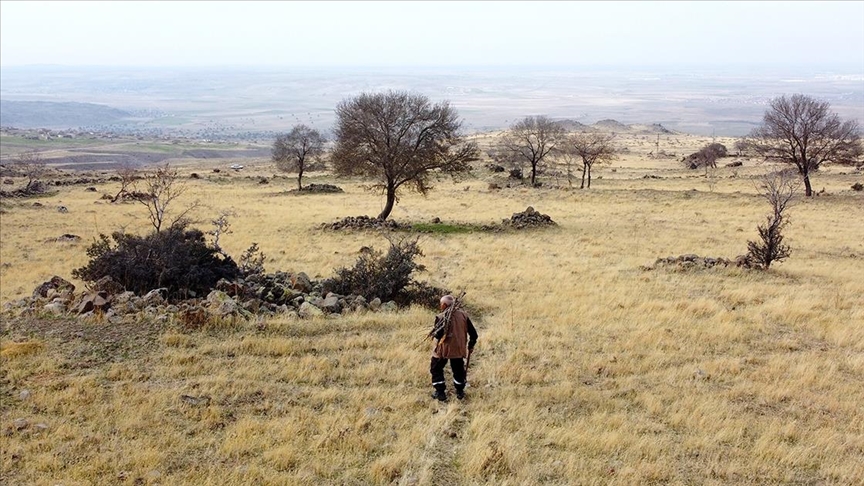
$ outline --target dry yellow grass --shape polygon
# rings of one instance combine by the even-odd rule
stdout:
[[[421,239],[430,281],[465,290],[479,314],[480,339],[470,371],[469,401],[440,405],[429,399],[428,346],[419,342],[432,314],[424,309],[308,321],[283,319],[215,325],[190,334],[168,326],[140,353],[106,353],[81,365],[89,344],[44,336],[41,352],[3,356],[2,479],[9,484],[628,484],[861,484],[864,470],[864,199],[847,188],[859,178],[828,169],[813,182],[828,193],[792,208],[788,237],[793,257],[766,273],[727,269],[682,272],[638,269],[658,257],[686,253],[732,257],[743,252],[767,209],[747,176],[767,169],[750,163],[742,169],[718,169],[713,193],[702,176],[677,168],[675,161],[646,159],[655,139],[632,138],[628,157],[598,171],[591,191],[509,189],[489,192],[484,176],[455,185],[443,180],[428,198],[406,194],[393,212],[396,220],[493,222],[531,205],[560,223],[557,228],[526,233],[425,235]],[[383,201],[354,182],[341,182],[346,194],[297,197],[275,194],[293,186],[291,179],[263,186],[241,174],[215,176],[199,168],[205,179],[190,181],[190,195],[208,203],[202,218],[233,208],[233,234],[223,237],[223,246],[235,256],[255,241],[268,257],[266,267],[329,277],[334,267],[352,264],[361,246],[387,244],[374,233],[329,233],[314,227],[347,215],[377,214]],[[100,232],[148,229],[142,206],[98,204],[94,193],[70,186],[35,210],[31,201],[4,203],[0,251],[3,301],[19,298],[53,274],[65,276],[85,262],[84,246]],[[84,244],[43,243],[65,232],[81,235]],[[11,426],[18,417],[49,426],[46,430]],[[705,141],[680,136],[679,155]],[[70,209],[65,215],[51,209],[61,203]],[[253,171],[273,174],[262,161]]]

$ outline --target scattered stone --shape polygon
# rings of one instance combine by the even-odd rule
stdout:
[[[380,309],[384,312],[395,312],[398,310],[398,306],[395,301],[388,301],[384,303],[382,303]]]
[[[18,396],[20,400],[24,401],[29,399],[31,397],[31,393],[29,390],[25,389],[20,391]]]
[[[80,236],[72,234],[64,234],[59,237],[47,240],[50,242],[77,242],[81,240]]]
[[[68,213],[68,208],[64,206],[58,206],[57,208],[58,212],[63,213]]]
[[[670,267],[683,270],[692,269],[706,269],[716,267],[727,267],[731,265],[742,266],[738,260],[745,256],[740,256],[734,261],[720,257],[703,257],[693,254],[685,254],[678,256],[672,256],[664,258],[659,258],[655,261],[654,266],[641,266],[640,268],[647,271],[659,267]]]
[[[110,306],[110,297],[108,293],[103,291],[88,294],[84,296],[78,307],[77,313],[82,314],[90,312],[105,312]]]
[[[337,186],[329,184],[321,184],[313,183],[307,185],[301,189],[297,190],[296,189],[289,192],[317,193],[341,193],[345,191]]]
[[[34,430],[38,433],[47,431],[49,428],[48,424],[42,423],[38,423],[34,425]]]
[[[92,186],[85,189],[85,190],[89,192],[97,192],[97,188]]]
[[[13,421],[13,426],[16,431],[19,431],[25,429],[29,426],[29,423],[27,419],[23,418],[20,418]]]
[[[14,184],[14,180],[10,179],[6,178],[8,179],[4,179],[3,183],[9,185],[10,185]]]
[[[66,307],[63,303],[57,302],[52,302],[43,306],[43,310],[48,313],[55,316],[60,316],[66,313]]]
[[[379,310],[382,304],[381,299],[376,297],[371,301],[370,301],[368,305],[371,310],[375,311]]]
[[[318,307],[324,311],[331,313],[341,313],[342,307],[339,296],[331,294],[322,301]]]
[[[164,304],[165,302],[165,298],[163,294],[167,294],[167,288],[161,288],[152,290],[145,295],[142,299],[142,304],[145,306],[150,306]]]

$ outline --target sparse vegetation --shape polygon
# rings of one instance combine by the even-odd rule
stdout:
[[[773,262],[779,262],[789,257],[792,249],[784,242],[784,231],[789,222],[786,212],[795,200],[797,186],[795,177],[788,171],[781,171],[763,176],[760,188],[761,194],[767,201],[771,207],[771,212],[768,216],[766,223],[757,227],[760,238],[758,242],[748,241],[748,255],[764,269],[768,269]]]
[[[274,143],[272,151],[272,158],[279,170],[297,173],[298,191],[303,191],[302,180],[304,172],[308,170],[314,170],[324,152],[324,146],[326,139],[319,131],[302,124],[293,127],[289,133],[278,135]]]
[[[501,148],[504,154],[512,163],[521,165],[526,163],[530,167],[531,175],[530,182],[533,187],[537,184],[537,176],[543,171],[548,160],[553,156],[556,149],[560,148],[565,135],[563,128],[545,116],[528,116],[512,125],[501,141]],[[518,167],[520,176],[522,172],[521,167]]]

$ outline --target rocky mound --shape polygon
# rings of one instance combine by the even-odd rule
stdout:
[[[557,224],[548,215],[542,214],[530,206],[524,211],[519,213],[515,213],[509,218],[502,221],[502,225],[518,229],[522,229],[534,227],[553,226]]]
[[[383,220],[366,216],[357,216],[355,217],[347,217],[341,220],[331,223],[326,223],[321,226],[321,229],[338,231],[339,230],[361,230],[376,229],[396,230],[404,227],[393,220]]]
[[[213,319],[262,316],[281,314],[297,318],[340,315],[351,312],[392,311],[399,308],[394,301],[383,302],[375,296],[369,300],[364,296],[353,295],[343,296],[331,292],[322,294],[322,283],[311,280],[305,273],[277,272],[273,274],[256,275],[234,281],[220,280],[215,289],[205,297],[193,297],[173,302],[166,301],[166,289],[154,289],[142,296],[127,291],[108,276],[95,283],[90,289],[77,293],[73,284],[58,276],[37,286],[31,297],[5,304],[3,312],[6,316],[42,315],[59,316],[101,317],[112,323],[135,322],[144,319],[166,322],[173,321],[189,326],[200,326]]]
[[[338,186],[327,184],[319,184],[313,183],[307,185],[301,189],[297,190],[296,189],[289,192],[296,193],[341,193],[345,191]]]
[[[721,257],[703,257],[693,254],[686,254],[678,256],[671,256],[664,258],[658,258],[655,262],[653,266],[643,266],[642,270],[652,270],[659,267],[664,267],[678,270],[705,269],[716,267],[726,267],[733,266],[747,268],[754,268],[757,266],[748,255],[741,255],[732,260]]]

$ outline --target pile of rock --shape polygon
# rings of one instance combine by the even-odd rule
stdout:
[[[525,211],[518,213],[514,213],[510,218],[502,220],[502,224],[517,229],[523,229],[533,227],[551,226],[556,224],[549,215],[542,214],[529,206]]]
[[[678,256],[671,256],[664,258],[658,258],[652,267],[642,267],[646,270],[651,270],[658,267],[670,267],[681,270],[698,269],[706,269],[716,267],[726,267],[733,266],[747,268],[756,268],[758,265],[747,255],[740,255],[733,260],[720,257],[703,257],[693,254],[686,254]]]
[[[329,184],[323,184],[311,183],[313,184],[308,184],[298,191],[296,190],[291,192],[314,193],[341,193],[345,191],[337,186]]]
[[[331,316],[370,311],[395,311],[398,307],[395,302],[355,295],[342,296],[331,292],[324,293],[320,282],[313,281],[304,273],[277,272],[273,274],[255,275],[234,281],[220,280],[215,287],[206,297],[191,296],[183,300],[171,302],[166,301],[167,289],[155,289],[142,296],[130,292],[107,276],[92,285],[89,290],[75,294],[75,285],[56,275],[36,288],[31,297],[5,304],[3,312],[8,316],[37,315],[68,316],[75,315],[83,317],[98,315],[114,323],[147,319],[165,322],[170,321],[201,325],[214,318],[268,316],[280,314],[292,317],[308,318],[318,316]]]
[[[347,217],[333,223],[326,223],[322,225],[322,229],[333,230],[358,230],[377,229],[396,230],[403,227],[393,220],[383,220],[366,216],[357,216],[355,217]]]

